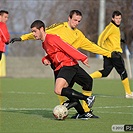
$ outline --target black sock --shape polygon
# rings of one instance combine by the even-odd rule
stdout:
[[[79,114],[84,114],[85,112],[79,100],[75,99],[75,102],[77,102],[76,106],[74,106],[74,107]]]
[[[69,87],[65,88],[63,88],[61,94],[61,96],[66,96],[69,100],[71,98],[75,98],[81,100],[85,100],[85,102],[88,97],[84,95],[83,94],[78,92],[74,90]]]
[[[70,100],[68,100],[62,104],[66,106],[68,110],[69,110],[69,109],[74,107],[79,114],[84,114],[85,113],[83,108],[79,100],[78,99],[70,98]]]

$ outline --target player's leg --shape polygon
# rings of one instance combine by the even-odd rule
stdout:
[[[65,102],[66,98],[63,96],[57,95],[59,100],[60,105],[61,105]]]
[[[87,96],[91,96],[92,94],[92,85],[93,81],[91,77],[90,77],[86,71],[85,73],[85,69],[84,71],[81,67],[78,67],[78,70],[74,78],[75,82],[81,86],[82,86],[82,94],[86,95]],[[85,112],[89,112],[90,111],[90,107],[89,109],[88,106],[84,100],[82,102],[83,109],[84,107]]]
[[[2,52],[0,50],[0,77],[2,74]]]
[[[96,71],[89,75],[94,79],[94,78],[98,78],[107,77],[111,71],[112,71],[113,67],[112,63],[111,58],[108,58],[104,56],[103,59],[103,69],[98,71]]]
[[[84,95],[83,94],[78,92],[74,90],[69,87],[67,87],[71,82],[73,78],[77,72],[77,65],[75,66],[70,67],[65,67],[61,68],[61,69],[58,74],[57,77],[55,84],[55,90],[54,88],[55,93],[62,96],[66,96],[68,98],[74,98],[82,100],[85,100],[88,105],[88,107],[92,107],[93,104],[95,100],[95,97],[93,96],[89,97]]]
[[[84,112],[84,110],[79,100],[77,99],[71,98],[73,99],[68,100],[62,104],[64,105],[68,108],[66,109],[69,109],[73,107],[76,109],[77,113],[70,118],[73,119],[79,119],[88,120],[90,118],[95,118],[93,117],[97,118],[95,117],[99,118],[96,116],[92,115],[92,113],[86,112]]]
[[[95,100],[95,96],[89,96],[91,97],[86,96],[81,93],[74,90],[69,87],[66,87],[65,86],[67,86],[67,82],[62,78],[57,78],[55,85],[55,87],[54,92],[58,95],[65,96],[69,99],[72,98],[76,98],[77,99],[86,101],[86,102],[89,108],[90,107],[91,108],[92,107]],[[63,87],[64,85],[64,88]]]
[[[83,95],[83,94],[68,87],[64,88],[63,87],[61,94],[62,96],[66,96],[68,98],[73,98],[86,101],[87,104],[90,109],[93,105],[95,100],[95,96],[88,96],[90,97]]]
[[[128,77],[125,67],[125,64],[123,58],[122,57],[120,58],[112,59],[113,61],[114,66],[116,70],[119,74],[121,78],[122,83],[124,87],[126,95],[126,98],[133,98],[133,93],[131,91]]]
[[[60,105],[62,105],[66,100],[67,99],[63,96],[57,95],[57,96],[59,100]],[[56,80],[58,73],[58,71],[55,71],[54,74],[55,80]],[[51,68],[54,70],[55,69],[53,64],[52,63]]]
[[[81,86],[82,86],[82,94],[83,94],[89,97],[90,96],[92,95],[92,90],[93,80],[86,71],[79,66],[78,68],[78,72],[76,74],[74,78],[75,82]],[[91,109],[89,108],[88,107],[88,106],[84,100],[82,101],[82,105],[84,109],[84,111],[85,111],[87,115],[85,115],[91,118],[98,118],[98,116],[96,116],[93,114]]]
[[[85,113],[83,107],[82,109],[82,105],[81,105],[79,100],[74,98],[70,98],[70,99],[64,102],[64,103],[62,104],[66,106],[68,110],[74,107],[76,110],[78,114],[84,114]]]

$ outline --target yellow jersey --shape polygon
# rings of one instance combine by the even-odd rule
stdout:
[[[51,26],[46,28],[46,33],[51,34],[55,34],[61,37],[62,39],[63,40],[77,49],[80,48],[84,50],[89,51],[93,53],[99,54],[109,57],[111,57],[111,52],[108,50],[106,50],[97,45],[86,38],[81,31],[76,28],[75,29],[71,29],[69,25],[68,26],[68,22],[62,22],[64,23],[59,23],[51,25]],[[30,34],[25,34],[21,36],[21,38],[23,41],[26,40],[35,39],[32,33],[28,33]]]
[[[114,24],[115,23],[110,22],[109,25],[108,24],[100,35],[98,39],[98,45],[103,48],[112,52],[113,51],[117,51],[122,53],[122,50],[120,40],[120,31],[119,27]]]

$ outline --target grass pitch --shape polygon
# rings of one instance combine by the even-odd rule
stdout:
[[[90,133],[112,133],[112,128],[111,130],[112,125],[118,125],[133,124],[133,99],[128,99],[124,98],[125,95],[123,87],[120,80],[96,79],[94,81],[93,90],[93,94],[96,95],[96,100],[92,109],[94,110],[94,114],[100,117],[99,119],[79,120],[74,120],[69,118],[77,112],[73,109],[69,110],[69,116],[63,121],[55,120],[52,114],[52,111],[55,106],[59,104],[57,97],[54,93],[53,89],[54,87],[54,81],[51,79],[47,79],[39,78],[41,79],[33,78],[1,78],[0,81],[0,133]],[[74,89],[81,91],[81,87],[75,84]],[[133,83],[130,81],[132,88]]]

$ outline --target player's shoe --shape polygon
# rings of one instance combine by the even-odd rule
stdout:
[[[89,108],[91,108],[93,105],[95,101],[95,96],[89,96],[86,100],[86,102]]]
[[[91,109],[89,112],[85,112],[85,113],[81,115],[77,113],[73,116],[72,115],[71,119],[80,119],[87,120],[91,118],[99,118],[99,117],[93,114]]]
[[[92,109],[88,112],[85,113],[88,113],[89,118],[99,118],[99,117],[93,114],[93,110]]]
[[[72,119],[78,119],[78,118],[80,114],[78,113],[77,113],[70,118]]]
[[[125,97],[128,98],[133,99],[133,91],[131,94],[127,94],[127,92]]]
[[[70,100],[65,101],[62,105],[66,106],[66,107],[68,110],[73,107],[74,107],[79,103],[75,102],[71,102]]]
[[[89,116],[87,114],[87,112],[81,115],[79,115],[77,119],[88,120],[89,118]]]

